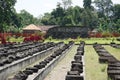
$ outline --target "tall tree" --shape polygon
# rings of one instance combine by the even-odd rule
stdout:
[[[51,13],[52,19],[54,19],[54,22],[55,20],[57,25],[61,25],[61,22],[64,16],[65,16],[65,12],[63,8],[62,8],[60,4],[58,4],[56,9],[54,9]]]
[[[82,1],[85,3],[83,5],[85,9],[88,8],[90,9],[91,7],[91,0],[86,0]]]
[[[84,9],[84,10],[81,15],[82,25],[90,28],[91,29],[93,29],[97,27],[98,21],[98,14],[97,16],[96,12],[94,12],[89,9]]]
[[[117,21],[117,19],[120,19],[120,4],[115,4],[113,7],[114,13],[113,17],[114,15],[114,20]]]
[[[72,11],[72,21],[74,24],[75,25],[81,25],[81,13],[83,12],[83,8],[78,7],[80,6],[75,6]]]
[[[32,15],[28,12],[25,10],[21,10],[21,11],[18,15],[21,21],[22,26],[21,24],[22,28],[23,27],[30,24],[34,24],[34,19],[33,15]]]
[[[3,30],[4,28],[5,27],[11,25],[12,18],[11,18],[14,14],[14,6],[16,2],[16,0],[0,0],[0,31],[5,31]]]
[[[74,25],[73,14],[73,7],[69,7],[65,12],[65,17],[64,15],[61,23],[62,23],[62,26],[69,26]]]
[[[95,0],[94,2],[96,7],[98,8],[98,12],[102,13],[103,15],[104,13],[104,16],[108,17],[112,15],[112,8],[113,4],[111,0]]]
[[[50,25],[50,21],[51,15],[50,13],[45,13],[41,20],[41,22],[45,25]]]
[[[63,5],[64,9],[66,9],[71,6],[72,2],[72,0],[62,0]]]

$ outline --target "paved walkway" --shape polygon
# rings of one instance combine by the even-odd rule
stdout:
[[[74,55],[75,55],[77,51],[77,47],[79,46],[74,45],[72,48],[65,57],[65,58],[60,61],[57,65],[48,75],[44,80],[65,80],[65,77],[67,73],[67,71],[69,71],[71,67],[71,61],[74,60]]]

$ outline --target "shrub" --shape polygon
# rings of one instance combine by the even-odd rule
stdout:
[[[102,35],[102,37],[112,37],[112,34],[108,32],[103,32]]]
[[[112,33],[113,37],[119,37],[120,35],[119,33]]]
[[[97,38],[101,38],[102,36],[102,34],[100,33],[96,33],[95,36]]]

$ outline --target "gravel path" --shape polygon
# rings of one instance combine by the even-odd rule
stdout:
[[[71,61],[74,60],[74,56],[77,51],[76,51],[78,46],[74,45],[70,51],[68,53],[63,60],[61,60],[53,70],[48,74],[44,80],[65,80],[65,77],[67,73],[67,71],[69,71],[71,67]]]

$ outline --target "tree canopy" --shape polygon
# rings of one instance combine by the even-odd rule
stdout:
[[[114,5],[111,0],[94,0],[92,3],[92,0],[83,0],[83,7],[76,6],[72,6],[72,0],[62,0],[62,2],[57,4],[55,9],[53,9],[50,13],[46,13],[42,16],[36,18],[31,14],[25,10],[23,10],[19,13],[17,13],[14,7],[16,0],[1,0],[0,3],[0,31],[2,32],[6,31],[10,31],[13,27],[18,29],[30,24],[43,25],[51,25],[68,26],[81,26],[88,27],[91,29],[96,29],[96,28],[100,31],[107,31],[116,32],[120,32],[120,14],[119,16],[120,10],[120,4],[116,4]],[[93,3],[94,5],[94,6],[92,5]]]
[[[7,26],[14,25],[14,21],[13,23],[14,19],[13,21],[14,18],[12,17],[15,17],[15,11],[14,6],[16,2],[16,0],[0,0],[0,31],[2,31],[3,32],[5,27]]]
[[[85,9],[88,8],[89,8],[90,10],[91,6],[92,1],[90,0],[83,0],[84,4],[83,5]]]

